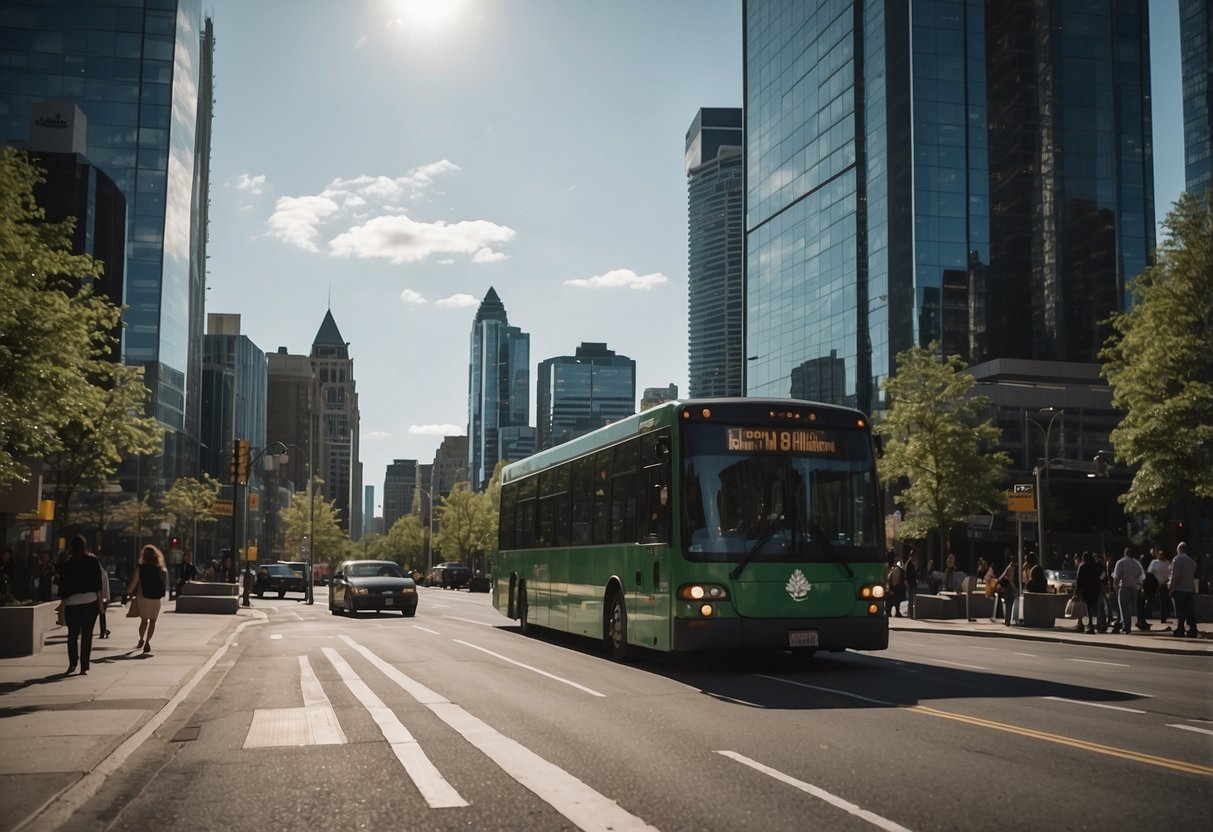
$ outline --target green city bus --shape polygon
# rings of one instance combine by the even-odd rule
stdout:
[[[733,398],[668,402],[502,468],[498,553],[493,568],[493,604],[526,632],[535,626],[601,639],[608,654],[623,660],[636,648],[679,652],[725,648],[776,648],[809,655],[819,650],[887,649],[888,623],[884,609],[884,547],[873,439],[867,418],[858,410],[804,401]]]

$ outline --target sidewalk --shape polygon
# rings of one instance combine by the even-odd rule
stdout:
[[[1134,631],[1129,634],[1098,633],[1093,634],[1079,633],[1073,620],[1059,619],[1053,628],[1033,628],[1015,625],[1008,627],[1000,620],[992,623],[988,617],[978,616],[974,622],[963,619],[913,619],[903,615],[889,619],[892,632],[924,632],[983,637],[997,637],[1076,644],[1094,647],[1109,647],[1181,655],[1198,655],[1213,656],[1213,624],[1200,624],[1201,638],[1178,638],[1163,628],[1175,624],[1163,625],[1156,620],[1149,622],[1151,631]]]
[[[0,774],[0,829],[15,829],[90,772],[149,721],[188,683],[242,623],[265,617],[251,609],[242,609],[235,615],[176,614],[174,602],[165,602],[149,655],[136,648],[139,618],[125,618],[126,607],[114,604],[107,610],[108,640],[94,637],[89,675],[61,676],[67,668],[66,627],[53,628],[40,655],[0,659]]]

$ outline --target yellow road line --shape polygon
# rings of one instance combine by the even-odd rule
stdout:
[[[1121,758],[1135,762],[1153,765],[1195,775],[1213,777],[1213,767],[1173,760],[1062,736],[978,718],[953,713],[919,705],[910,705],[906,709],[927,715],[943,718],[1068,746],[1083,750]]]

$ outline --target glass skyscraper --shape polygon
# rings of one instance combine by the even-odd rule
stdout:
[[[636,413],[635,361],[608,349],[605,343],[584,342],[575,350],[575,355],[550,358],[541,362],[538,369],[536,423],[537,442],[536,450],[551,448]]]
[[[1185,151],[1185,170],[1186,190],[1200,194],[1213,185],[1213,136],[1210,119],[1213,108],[1213,13],[1208,0],[1179,0]]]
[[[1154,238],[1147,3],[995,3],[978,0],[902,4],[837,0],[747,0],[744,7],[746,140],[748,394],[782,396],[810,390],[831,401],[870,410],[881,408],[879,386],[900,350],[933,342],[973,363],[1001,359],[1094,362],[1105,334],[1100,323],[1127,303],[1125,283],[1143,270]]]
[[[112,300],[127,305],[121,355],[126,363],[146,367],[145,381],[153,392],[152,412],[167,429],[158,477],[160,487],[179,476],[197,474],[205,275],[206,218],[211,120],[213,31],[210,19],[203,19],[200,0],[128,0],[124,2],[49,0],[0,0],[0,143],[24,145],[30,133],[32,112],[38,102],[61,102],[78,107],[88,120],[85,156],[115,182],[126,198],[128,214],[124,295]]]
[[[491,477],[497,462],[534,451],[534,433],[529,424],[529,334],[509,325],[505,307],[494,289],[490,287],[476,313],[470,337],[468,436],[468,465],[471,488],[483,491]]]
[[[744,187],[742,110],[738,108],[703,108],[697,113],[686,135],[685,166],[688,185],[688,288],[689,394],[693,397],[744,395],[744,294],[743,287],[744,245]]]

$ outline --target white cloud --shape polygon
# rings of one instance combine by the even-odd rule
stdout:
[[[266,175],[259,175],[251,176],[247,174],[241,174],[237,177],[236,186],[237,190],[242,191],[247,191],[254,195],[260,195],[262,192],[262,187],[266,181]]]
[[[486,263],[499,262],[508,258],[506,254],[499,252],[494,252],[489,247],[479,249],[473,256],[472,263]]]
[[[463,221],[449,224],[444,221],[429,223],[416,221],[404,215],[396,216],[380,216],[347,230],[330,241],[330,252],[336,256],[353,256],[361,259],[382,258],[397,264],[422,260],[433,254],[470,254],[488,248],[488,244],[507,242],[516,235],[513,229],[483,220]]]
[[[392,434],[382,431],[371,431],[366,433],[362,433],[361,436],[363,439],[378,440],[389,438]]]
[[[458,293],[447,298],[441,299],[436,302],[436,306],[454,308],[465,308],[478,306],[479,302],[474,296],[464,293]]]
[[[402,302],[412,305],[422,305],[426,303],[425,299],[422,295],[415,291],[410,289],[406,289],[401,292],[400,298]]]
[[[303,249],[315,252],[319,251],[316,241],[319,236],[318,226],[327,218],[339,210],[337,204],[330,199],[318,196],[288,197],[280,197],[275,206],[275,210],[267,222],[270,228],[269,235]]]
[[[408,427],[408,433],[412,435],[438,436],[459,435],[464,435],[466,431],[466,425],[457,425],[447,424],[415,425]]]
[[[653,273],[645,275],[639,275],[629,269],[614,269],[603,274],[587,278],[565,280],[565,285],[596,290],[605,289],[625,288],[648,291],[657,285],[667,282],[668,278],[660,273]]]

